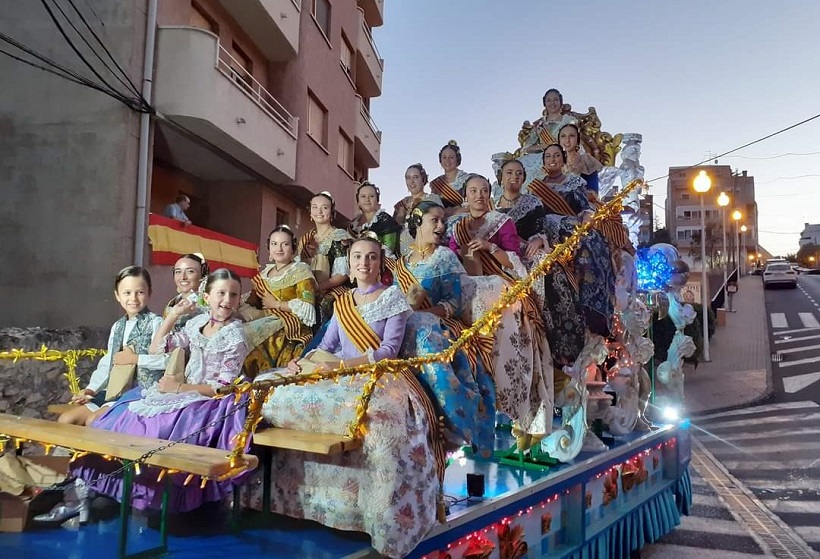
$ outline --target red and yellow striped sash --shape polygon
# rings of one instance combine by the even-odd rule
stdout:
[[[405,295],[409,293],[411,289],[414,285],[420,285],[417,279],[407,267],[404,256],[396,261],[395,271],[397,282],[400,288]],[[424,299],[421,303],[419,308],[422,310],[430,309],[432,305],[430,300],[426,293]]]
[[[300,255],[300,259],[304,262],[309,262],[314,255],[307,247],[315,241],[316,233],[316,229],[311,229],[300,238],[298,245]]]
[[[461,194],[457,191],[453,189],[443,176],[439,176],[430,183],[432,192],[439,195],[443,201],[452,206],[461,206],[464,200]]]
[[[274,316],[278,318],[283,322],[285,334],[289,341],[305,344],[312,338],[311,330],[302,328],[303,324],[295,314],[278,310],[265,309],[265,312],[270,316]],[[273,293],[264,278],[258,273],[252,280],[254,290],[257,296],[261,299],[266,295],[272,296],[278,300],[282,300]]]
[[[352,290],[347,292],[336,300],[334,311],[338,321],[348,337],[363,355],[368,349],[375,350],[379,348],[381,344],[381,340],[375,332],[363,318],[356,308]]]
[[[430,425],[429,440],[433,453],[436,471],[439,483],[443,482],[446,465],[446,451],[444,446],[443,417],[440,420],[435,407],[428,394],[414,373],[405,367],[400,372],[401,376],[406,380],[408,387],[421,403],[425,415]]]
[[[545,146],[549,146],[557,143],[556,139],[550,133],[546,126],[542,126],[538,133],[541,144]]]
[[[557,193],[547,184],[540,179],[534,179],[528,187],[531,193],[538,197],[544,205],[547,213],[569,216],[576,216],[576,213],[565,199],[561,195]]]
[[[488,251],[482,250],[477,252],[485,275],[497,275],[511,282],[516,281],[509,273],[504,270],[500,262],[492,255]],[[467,217],[458,222],[455,229],[456,239],[460,247],[466,247],[472,239],[469,230],[469,223],[473,218]]]

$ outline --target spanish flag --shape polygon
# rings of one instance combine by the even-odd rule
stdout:
[[[149,218],[148,236],[152,249],[152,263],[173,266],[180,256],[191,253],[200,253],[204,255],[209,264],[210,269],[228,268],[242,277],[254,277],[258,272],[259,265],[257,259],[258,245],[210,230],[192,225],[184,227],[179,221],[161,215],[150,213]]]

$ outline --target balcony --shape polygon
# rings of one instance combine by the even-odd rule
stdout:
[[[383,25],[384,4],[384,0],[359,0],[358,4],[364,13],[366,21],[371,28]]]
[[[255,44],[270,61],[283,61],[291,59],[297,55],[299,50],[299,39],[301,0],[218,0],[223,7],[248,35]]]
[[[365,19],[364,10],[358,8],[359,30],[356,48],[356,88],[360,95],[369,98],[380,96],[382,91],[383,61],[377,49],[369,28]]]
[[[381,133],[376,126],[360,96],[357,96],[359,104],[359,114],[356,121],[354,148],[354,159],[359,166],[366,168],[375,168],[379,166],[380,159]]]
[[[190,27],[161,27],[158,33],[155,96],[155,104],[159,114],[188,132],[200,138],[272,182],[289,182],[295,178],[298,122],[262,85],[245,72],[241,72],[241,67],[219,43],[217,37],[208,31]]]

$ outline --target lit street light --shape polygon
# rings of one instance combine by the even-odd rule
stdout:
[[[742,215],[741,211],[736,209],[732,212],[731,216],[735,224],[735,233],[734,237],[735,251],[735,263],[738,268],[738,274],[739,272],[739,229],[738,231],[739,224],[739,220],[742,219]]]
[[[703,360],[707,362],[711,361],[709,347],[708,324],[708,302],[706,266],[706,248],[705,250],[706,238],[705,213],[704,202],[705,195],[711,188],[711,179],[705,170],[701,170],[694,179],[693,184],[694,190],[700,194],[701,240],[701,286],[703,337]]]
[[[744,245],[745,238],[744,234],[749,230],[745,224],[741,225],[740,230],[741,233],[739,245],[739,250],[741,245]],[[740,259],[737,266],[741,265]],[[745,266],[745,258],[743,262],[744,264],[744,268]],[[745,273],[745,269],[743,272]]]
[[[729,197],[725,192],[721,192],[717,199],[717,202],[721,209],[722,229],[722,234],[723,246],[722,250],[723,264],[723,275],[724,303],[723,308],[727,307],[726,302],[728,295],[727,291],[728,269],[727,239],[726,232],[726,219],[725,210],[730,201]]]

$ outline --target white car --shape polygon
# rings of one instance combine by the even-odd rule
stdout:
[[[765,289],[772,285],[787,285],[793,288],[797,288],[797,273],[788,262],[772,262],[767,265],[763,273],[763,284]]]

